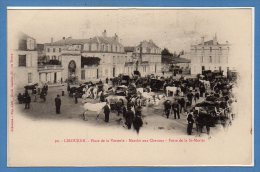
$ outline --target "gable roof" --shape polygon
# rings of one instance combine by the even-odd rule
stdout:
[[[62,39],[54,42],[52,43],[46,43],[45,45],[59,46],[70,45],[83,45],[83,44],[88,42],[90,40],[88,39],[79,39],[65,38],[67,39]]]
[[[143,47],[143,45],[144,45],[150,48],[160,48],[151,40],[147,41],[145,40],[141,42],[137,47],[141,47],[141,43]]]
[[[46,43],[45,45],[59,46],[70,45],[84,45],[86,43],[92,44],[94,43],[107,44],[111,44],[123,46],[123,45],[118,42],[117,40],[112,37],[105,37],[99,36],[95,36],[95,37],[87,39],[79,39],[67,38],[56,41],[52,43]]]

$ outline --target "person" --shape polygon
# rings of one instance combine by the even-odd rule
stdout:
[[[35,87],[32,91],[32,92],[34,96],[34,102],[38,101],[37,100],[37,91]]]
[[[22,104],[23,102],[23,97],[21,93],[19,93],[17,97],[19,104]]]
[[[137,111],[140,113],[136,114],[136,115],[133,121],[133,126],[137,133],[138,135],[140,130],[140,129],[143,125],[143,121],[141,117],[142,115],[141,116],[141,111]]]
[[[171,109],[171,105],[169,100],[166,100],[164,104],[164,109],[166,117],[169,118],[170,111]]]
[[[199,101],[200,95],[200,94],[198,90],[196,90],[194,98],[195,104],[197,101],[198,99]]]
[[[187,119],[188,123],[187,130],[187,134],[190,135],[192,134],[192,130],[194,121],[192,114],[192,110],[188,115]]]
[[[179,105],[178,103],[175,99],[172,105],[172,107],[174,114],[174,118],[175,120],[177,116],[178,118],[179,120],[180,118],[180,114],[179,110],[180,112],[179,108],[180,110]]]
[[[74,94],[75,102],[76,105],[78,102],[78,94],[77,89]]]
[[[67,92],[70,92],[70,85],[68,83],[67,88]]]
[[[116,103],[116,108],[118,116],[120,116],[120,114],[122,111],[122,107],[124,106],[124,102],[123,99],[119,99]]]
[[[57,98],[56,96],[55,100],[56,114],[60,114],[60,112],[61,100],[59,95],[57,95]]]
[[[44,91],[45,90],[42,90],[40,96],[41,100],[42,98],[45,103],[46,100],[46,95]]]
[[[108,101],[107,101],[105,106],[104,107],[105,121],[105,122],[109,122],[109,119],[110,109]]]
[[[191,106],[192,104],[193,94],[194,93],[190,92],[187,94],[187,98],[190,103]]]
[[[99,84],[103,84],[102,80],[100,78],[99,83]]]
[[[133,122],[134,116],[134,112],[132,111],[130,106],[128,106],[127,109],[126,116],[126,120],[125,124],[127,125],[128,129],[132,129],[131,128]]]
[[[25,103],[25,109],[30,109],[30,106],[31,98],[28,93],[29,92],[25,93],[25,99],[24,97]]]
[[[185,112],[185,105],[186,101],[185,101],[184,97],[181,97],[178,102],[180,106],[180,112],[181,114],[184,110]]]
[[[108,84],[109,80],[110,79],[106,78],[106,84]]]
[[[100,102],[105,102],[105,98],[104,91],[102,91],[100,97]]]
[[[206,90],[204,84],[201,84],[199,88],[200,92],[200,97],[203,97],[203,93],[204,94]]]

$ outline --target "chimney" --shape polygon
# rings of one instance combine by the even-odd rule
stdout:
[[[51,44],[53,44],[53,37],[51,37]]]
[[[118,36],[115,32],[114,38],[117,42],[119,39],[118,40]]]
[[[204,45],[204,36],[202,36],[201,39],[201,44]]]
[[[213,38],[213,45],[217,45],[217,36],[215,32],[215,36]]]
[[[65,37],[61,38],[64,40],[65,40]]]
[[[104,37],[107,37],[107,33],[105,29],[102,33],[103,38]]]

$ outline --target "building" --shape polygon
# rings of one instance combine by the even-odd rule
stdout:
[[[54,83],[60,81],[64,81],[69,78],[77,78],[79,81],[96,80],[115,77],[121,74],[127,74],[131,76],[134,70],[138,69],[143,76],[148,74],[161,72],[161,49],[151,41],[144,41],[135,47],[125,47],[119,42],[119,38],[117,34],[109,37],[105,29],[101,36],[97,36],[87,39],[74,39],[70,37],[67,38],[63,37],[62,39],[54,42],[52,38],[50,43],[45,44],[46,58],[48,62],[41,68],[40,73],[44,73],[42,78],[41,76],[39,81]]]
[[[135,47],[124,47],[119,41],[118,34],[108,37],[105,29],[101,36],[97,36],[87,39],[74,39],[71,37],[66,38],[64,37],[56,42],[51,38],[50,43],[41,44],[37,44],[35,39],[23,33],[19,38],[19,45],[15,54],[15,67],[16,74],[20,77],[16,77],[16,81],[19,85],[24,86],[30,83],[37,83],[60,84],[68,80],[73,79],[79,81],[79,82],[103,80],[107,78],[112,78],[117,76],[120,74],[127,74],[131,76],[135,70],[139,70],[142,76],[149,74],[159,74],[161,71],[161,49],[151,41],[144,41]],[[29,78],[26,80],[23,78]]]
[[[151,40],[147,41],[145,40],[140,43],[140,44],[135,47],[134,46],[133,56],[134,68],[140,72],[142,76],[148,75],[151,74],[161,74],[161,69],[162,67],[161,62],[162,64],[161,57],[161,49]]]
[[[55,62],[56,72],[52,67],[52,70],[43,70],[42,72],[48,73],[47,75],[53,76],[55,78],[57,72],[57,78],[64,81],[68,78],[75,77],[79,80],[83,81],[90,80],[96,80],[114,77],[119,75],[120,73],[124,73],[124,71],[126,56],[123,45],[119,41],[118,35],[116,33],[113,37],[108,37],[105,29],[101,36],[96,36],[92,38],[86,39],[74,39],[70,37],[66,38],[64,36],[61,40],[54,42],[52,38],[50,43],[45,44],[46,57],[49,62]],[[83,63],[89,61],[97,60],[98,63],[94,62],[93,64],[89,63]],[[48,78],[47,76],[47,81],[49,81]],[[51,66],[46,67],[50,68]],[[45,79],[42,80],[45,81]]]
[[[191,45],[190,58],[191,56],[191,74],[200,74],[205,70],[209,70],[213,71],[216,70],[223,71],[223,74],[226,75],[228,70],[229,70],[229,59],[230,45],[228,41],[225,42],[227,43],[219,43],[217,39],[217,36],[215,35],[212,40],[206,41],[204,41],[204,37],[202,37],[201,41],[202,42],[196,45]]]
[[[38,57],[38,53],[36,49],[37,47],[36,40],[28,35],[27,35],[23,33],[19,33],[17,36],[18,40],[17,42],[18,42],[15,48],[13,56],[14,79],[16,84],[15,86],[18,90],[22,88],[26,85],[36,83],[39,81],[38,68],[37,69]]]
[[[128,46],[130,47],[126,47],[124,48],[126,55],[125,66],[124,73],[131,76],[136,69],[136,56],[134,52],[135,51],[135,47]]]

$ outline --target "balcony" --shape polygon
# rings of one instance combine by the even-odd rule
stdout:
[[[38,71],[40,72],[55,71],[59,71],[64,69],[62,65],[53,65],[45,64],[43,65],[38,65]]]

